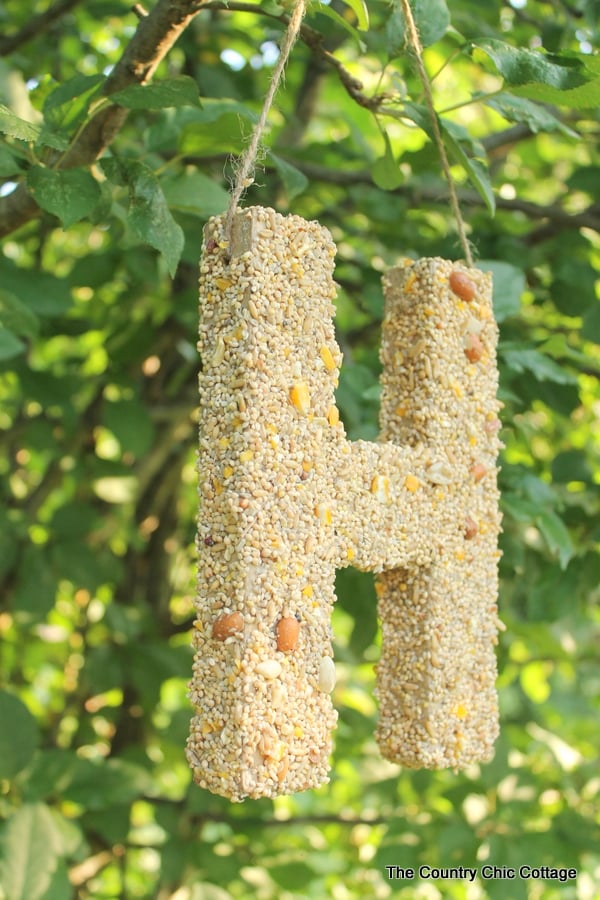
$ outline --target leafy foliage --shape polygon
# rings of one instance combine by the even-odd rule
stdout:
[[[467,897],[463,881],[388,881],[385,866],[545,865],[578,868],[577,884],[546,880],[510,881],[510,898],[592,897],[598,876],[597,803],[600,455],[599,124],[598,1],[517,2],[414,1],[441,127],[470,235],[483,268],[494,271],[503,411],[501,611],[508,628],[498,647],[502,732],[493,762],[464,773],[405,772],[380,760],[372,738],[377,711],[372,694],[379,639],[372,577],[353,570],[339,572],[334,627],[340,676],[335,698],[340,718],[330,786],[305,795],[233,806],[192,786],[183,753],[190,712],[187,697],[194,583],[197,267],[201,229],[208,216],[226,209],[232,154],[240,153],[257,118],[291,2],[195,4],[186,28],[168,19],[177,5],[158,0],[139,21],[121,0],[57,4],[6,2],[0,11],[0,232],[4,235],[0,267],[0,897],[16,900],[116,897],[201,900],[246,897]],[[245,200],[320,219],[337,241],[337,337],[346,356],[337,398],[351,439],[377,435],[381,272],[404,256],[461,256],[398,1],[314,1],[270,118],[262,167]],[[485,881],[478,887],[480,897],[507,897],[506,881]]]

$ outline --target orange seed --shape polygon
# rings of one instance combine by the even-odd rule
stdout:
[[[465,539],[469,540],[474,538],[477,535],[478,531],[477,523],[470,517],[467,517],[465,521],[465,529],[464,533]]]
[[[213,624],[212,633],[212,637],[217,640],[222,641],[231,636],[243,630],[243,616],[238,612],[232,613],[224,614],[218,617]]]
[[[484,349],[483,345],[479,337],[476,334],[472,333],[468,335],[468,343],[465,348],[464,352],[468,360],[472,363],[479,361],[483,355]]]
[[[466,274],[455,269],[450,275],[449,280],[449,284],[452,291],[461,299],[467,302],[471,301],[474,297],[476,292],[474,283],[472,281]]]
[[[284,652],[294,651],[298,640],[300,628],[300,622],[293,616],[285,616],[279,620],[276,627],[277,643],[277,650]]]
[[[485,475],[487,471],[486,467],[481,463],[477,463],[472,466],[470,470],[476,483],[482,480]]]

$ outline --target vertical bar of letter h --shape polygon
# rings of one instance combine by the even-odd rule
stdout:
[[[490,276],[437,258],[393,268],[384,279],[385,309],[382,332],[381,431],[379,442],[348,441],[335,402],[341,356],[334,334],[334,246],[328,231],[315,223],[256,207],[237,212],[229,241],[224,236],[224,217],[213,218],[206,227],[201,267],[200,504],[197,541],[199,564],[194,671],[189,693],[195,710],[186,752],[197,784],[234,800],[282,794],[314,787],[328,780],[332,733],[337,716],[330,697],[335,683],[331,627],[335,569],[350,565],[375,573],[383,640],[376,689],[380,709],[376,735],[383,755],[408,767],[460,767],[490,758],[498,729],[495,650],[497,639],[497,540],[500,527],[496,473],[499,428],[495,353],[497,330],[492,313]]]

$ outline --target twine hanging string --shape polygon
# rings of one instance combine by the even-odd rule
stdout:
[[[248,146],[239,163],[236,179],[232,192],[225,223],[225,238],[230,239],[233,220],[240,200],[246,188],[253,182],[256,162],[262,137],[270,110],[292,48],[298,36],[305,11],[307,0],[297,0],[281,45],[279,55],[264,102],[262,110]]]
[[[455,184],[451,172],[434,104],[431,86],[423,61],[423,50],[409,0],[401,0],[402,7],[408,31],[410,43],[414,52],[419,76],[422,83],[431,120],[434,137],[448,185],[451,204],[457,227],[459,237],[468,267],[473,267],[473,258],[461,212]]]

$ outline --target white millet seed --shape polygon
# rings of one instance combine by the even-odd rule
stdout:
[[[336,679],[336,672],[334,663],[332,657],[323,657],[319,664],[318,684],[320,690],[326,693],[331,693],[335,687]]]

